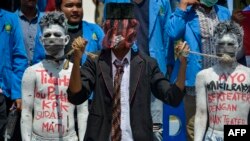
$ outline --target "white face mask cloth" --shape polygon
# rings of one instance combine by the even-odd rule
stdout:
[[[66,45],[67,45],[69,41],[69,36],[67,35],[65,35],[65,29],[64,29],[58,25],[51,25],[50,27],[44,28],[44,30],[43,34],[41,38],[41,42],[42,42],[46,51],[48,55],[53,55],[53,56],[57,55],[63,51],[64,51],[65,44]]]
[[[59,45],[64,46],[65,44],[65,38],[61,37],[57,38],[59,37],[51,37],[49,38],[43,38],[42,41],[45,47],[46,46],[58,46]]]
[[[224,57],[225,59],[224,61],[228,60],[228,61],[232,60],[231,61],[235,60],[237,51],[238,51],[238,46],[239,46],[237,42],[237,37],[234,36],[236,35],[230,34],[226,34],[220,39],[219,39],[215,42],[216,48],[216,54],[221,57]],[[226,55],[226,59],[225,57]]]
[[[232,57],[235,57],[236,55],[236,51],[237,53],[238,49],[239,46],[237,42],[237,38],[233,36],[236,36],[232,34],[225,34],[220,40],[219,38],[215,44],[216,44],[216,52],[218,56],[223,56],[221,55],[226,54]]]

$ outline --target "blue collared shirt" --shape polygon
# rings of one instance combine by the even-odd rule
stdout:
[[[22,28],[23,34],[24,39],[25,47],[27,54],[29,62],[29,65],[33,57],[35,43],[35,39],[37,32],[39,12],[37,12],[36,16],[31,20],[29,21],[26,17],[21,10],[18,10],[18,14],[20,23]]]

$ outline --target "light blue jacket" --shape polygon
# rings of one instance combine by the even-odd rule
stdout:
[[[8,12],[2,9],[0,9],[0,87],[3,91],[4,95],[5,95],[13,100],[15,100],[21,98],[21,81],[23,74],[24,71],[28,65],[28,61],[25,48],[24,46],[23,37],[20,25],[18,19],[18,17],[13,13]]]
[[[175,12],[171,15],[170,20],[168,24],[167,30],[170,37],[174,38],[176,40],[183,38],[183,40],[187,41],[191,51],[197,52],[201,52],[201,46],[202,48],[201,41],[201,37],[199,21],[198,16],[195,11],[192,7],[190,7],[185,11],[181,10],[180,8],[176,8]],[[202,57],[197,55],[189,54],[188,58],[187,59],[188,65],[187,63],[186,78],[185,85],[188,86],[194,86],[196,75],[202,68]],[[230,15],[229,10],[224,7],[217,5],[214,6],[216,12],[218,16],[219,21],[223,21],[228,20],[230,19]],[[174,66],[170,81],[172,82],[172,83],[176,81],[177,76],[180,64],[179,60],[177,60]],[[174,54],[173,51],[172,54]],[[171,59],[174,60],[174,58]]]
[[[149,3],[149,33],[148,37],[149,43],[149,50],[150,56],[156,59],[159,65],[161,71],[165,74],[166,72],[166,66],[171,63],[173,62],[168,62],[168,58],[172,57],[167,55],[173,55],[168,53],[169,44],[169,39],[167,35],[166,29],[168,20],[171,14],[171,9],[170,2],[167,0],[150,0]],[[130,0],[104,0],[105,3],[115,2],[118,3],[129,3],[132,1]]]
[[[82,35],[88,42],[88,43],[85,50],[88,52],[95,52],[101,49],[102,42],[104,35],[104,33],[102,29],[96,24],[89,23],[85,21],[82,22],[83,31],[83,35]],[[43,59],[45,58],[45,50],[42,44],[40,43],[39,38],[41,34],[41,31],[36,38],[36,43],[34,51],[33,62],[33,64],[37,63]],[[86,60],[86,57],[88,57],[84,54],[82,58],[82,62],[83,64]],[[41,30],[40,28],[39,30]]]

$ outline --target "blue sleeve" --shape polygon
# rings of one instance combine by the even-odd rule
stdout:
[[[35,44],[33,56],[32,64],[35,64],[39,62],[45,58],[45,50],[41,42],[40,43],[41,29],[39,28],[37,28],[38,32],[37,30],[37,34],[35,38]]]
[[[172,12],[169,0],[165,1],[165,6],[164,6],[166,10],[165,15],[163,26],[164,27],[164,31],[163,36],[164,40],[165,52],[166,50],[165,56],[166,64],[169,65],[173,65],[175,60],[174,59],[174,53],[172,53],[173,51],[174,46],[173,45],[173,41],[171,41],[171,40],[167,32],[169,32],[166,30],[168,30],[167,26],[169,21],[170,21],[170,17],[172,13]]]
[[[169,47],[167,52],[166,53],[166,65],[168,66],[171,65],[169,66],[174,66],[175,62],[174,46],[174,42],[175,43],[173,39],[172,40],[170,39],[169,43]]]
[[[170,37],[175,39],[177,40],[184,36],[187,20],[186,19],[188,15],[188,12],[186,11],[184,11],[177,7],[175,11],[170,17],[169,21],[167,25],[167,32]]]
[[[104,33],[102,29],[99,25],[91,23],[89,23],[85,21],[83,21],[83,36],[87,41],[88,39],[88,43],[85,50],[88,52],[96,52],[102,49],[102,42],[104,37]],[[86,54],[83,54],[81,62],[83,64],[85,62],[87,57]]]
[[[102,49],[102,42],[104,37],[104,33],[102,29],[99,25],[96,25],[95,31],[97,35],[98,41],[98,48],[99,50]]]
[[[38,0],[37,4],[39,11],[40,11],[44,12],[47,4],[47,0]]]
[[[11,91],[11,99],[13,100],[22,98],[21,97],[21,81],[23,74],[25,70],[28,66],[28,60],[23,40],[22,30],[18,20],[18,18],[17,16],[13,14],[13,28],[11,36],[11,41],[13,42],[9,45],[12,45],[12,51],[11,49],[12,57],[11,61],[12,66]]]

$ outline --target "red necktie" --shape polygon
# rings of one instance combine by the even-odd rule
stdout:
[[[121,105],[120,101],[121,97],[120,89],[122,77],[124,70],[123,71],[124,65],[128,63],[127,59],[125,59],[122,63],[117,60],[115,60],[114,64],[116,68],[116,73],[114,79],[114,93],[113,100],[112,117],[112,122],[111,141],[121,141],[121,127],[120,129],[121,121]]]

